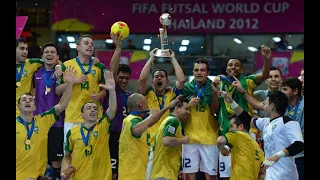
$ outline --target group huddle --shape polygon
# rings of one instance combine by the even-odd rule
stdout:
[[[59,61],[58,48],[52,43],[46,43],[43,47],[42,58],[27,58],[28,46],[24,39],[17,39],[16,47],[16,180],[32,180],[44,178],[82,180],[169,180],[186,179],[195,180],[197,171],[204,172],[207,180],[214,180],[218,178],[249,180],[296,180],[303,178],[295,159],[303,157],[304,141],[304,114],[303,86],[304,77],[283,79],[280,69],[271,66],[271,49],[266,46],[261,46],[261,53],[264,58],[264,65],[261,73],[246,76],[242,74],[242,65],[238,59],[230,59],[227,64],[226,75],[219,75],[210,80],[210,68],[207,59],[198,59],[194,62],[193,71],[194,80],[186,83],[186,78],[172,50],[169,58],[175,72],[176,80],[173,87],[169,87],[167,70],[159,69],[153,70],[151,85],[148,80],[155,58],[156,49],[149,52],[150,57],[140,73],[137,92],[126,91],[130,79],[131,71],[130,65],[120,64],[120,57],[122,45],[121,37],[111,34],[115,48],[108,70],[98,59],[92,56],[94,51],[93,40],[90,35],[83,35],[76,41],[78,56],[63,63]],[[261,96],[256,96],[254,89],[266,80],[268,90],[259,92]],[[259,146],[260,138],[263,142],[263,146]]]

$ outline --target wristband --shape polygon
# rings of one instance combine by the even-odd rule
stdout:
[[[61,67],[61,65],[59,64],[55,66],[55,69],[59,67]]]
[[[284,151],[282,150],[276,153],[276,154],[279,158],[286,157],[286,155]]]
[[[230,105],[231,109],[234,109],[238,107],[239,106],[233,99],[233,101]]]

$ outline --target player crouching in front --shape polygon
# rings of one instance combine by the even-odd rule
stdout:
[[[181,158],[182,144],[187,144],[190,140],[188,136],[182,136],[182,124],[189,118],[190,112],[189,108],[188,103],[180,99],[180,101],[175,107],[171,109],[171,113],[160,125],[156,133],[155,138],[155,146],[151,148],[152,150],[149,156],[149,161],[147,169],[147,179],[155,180],[162,179],[162,180],[177,179],[179,170],[181,163]]]
[[[109,149],[109,131],[110,123],[114,116],[116,111],[116,99],[115,84],[112,73],[108,72],[104,72],[105,80],[105,85],[98,85],[101,87],[109,91],[109,104],[113,104],[113,106],[109,106],[104,115],[98,120],[98,105],[92,102],[85,103],[81,109],[83,119],[83,123],[70,129],[67,134],[67,142],[65,148],[66,152],[62,161],[61,176],[64,179],[68,179],[72,177],[73,180],[81,180],[104,179],[111,179],[112,175],[111,168],[111,163]]]

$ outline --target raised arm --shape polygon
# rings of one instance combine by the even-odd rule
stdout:
[[[138,87],[138,92],[141,94],[145,95],[147,93],[148,89],[148,77],[150,73],[150,71],[152,67],[152,65],[155,59],[155,53],[157,50],[157,48],[156,48],[149,52],[150,57],[149,58],[149,59],[143,68],[140,74],[140,76],[138,82],[139,82]]]
[[[211,88],[212,86],[212,99],[210,108],[212,112],[212,113],[217,114],[218,114],[220,106],[219,102],[218,93],[218,85],[219,81],[215,79],[216,80],[212,81]]]
[[[112,33],[110,33],[111,38],[112,38],[114,43],[116,47],[114,51],[114,53],[110,62],[110,70],[113,74],[113,77],[117,77],[115,76],[117,75],[120,62],[121,51],[122,45],[121,36],[119,35],[120,36],[115,35]]]
[[[263,57],[264,61],[264,66],[263,64],[262,72],[255,75],[254,80],[257,85],[259,85],[269,77],[270,70],[271,66],[271,51],[270,47],[268,47],[264,45],[262,45],[261,48],[261,53]]]
[[[113,119],[116,113],[117,107],[116,95],[115,88],[115,82],[113,77],[113,73],[112,73],[109,71],[105,71],[104,76],[105,82],[104,86],[103,84],[98,85],[102,88],[109,91],[109,106],[105,113],[107,113],[108,119],[111,120]]]
[[[179,101],[180,96],[179,96],[168,105],[162,109],[161,110],[153,109],[150,110],[150,115],[144,120],[136,125],[132,128],[132,132],[135,136],[139,136],[144,132],[150,127],[154,125],[157,121],[158,122],[164,113],[171,108],[173,108],[180,100]]]
[[[259,110],[263,110],[264,106],[264,102],[261,102],[259,101],[254,97],[248,94],[247,92],[242,86],[239,80],[234,76],[235,81],[232,83],[235,88],[241,93],[242,93],[245,99],[254,109]]]
[[[57,105],[55,105],[55,112],[58,117],[66,108],[69,102],[71,97],[72,89],[74,83],[75,77],[74,78],[75,72],[75,71],[73,67],[68,67],[64,73],[64,75],[66,82],[66,87],[62,97]]]
[[[184,73],[176,58],[175,57],[175,52],[170,49],[169,49],[171,60],[171,62],[174,68],[176,77],[177,79],[176,84],[175,82],[176,87],[178,90],[182,90],[184,87],[184,83],[185,85],[186,79]]]

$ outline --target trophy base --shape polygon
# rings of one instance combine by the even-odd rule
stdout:
[[[167,50],[163,49],[158,49],[155,54],[156,57],[170,57],[170,53],[168,49]]]

